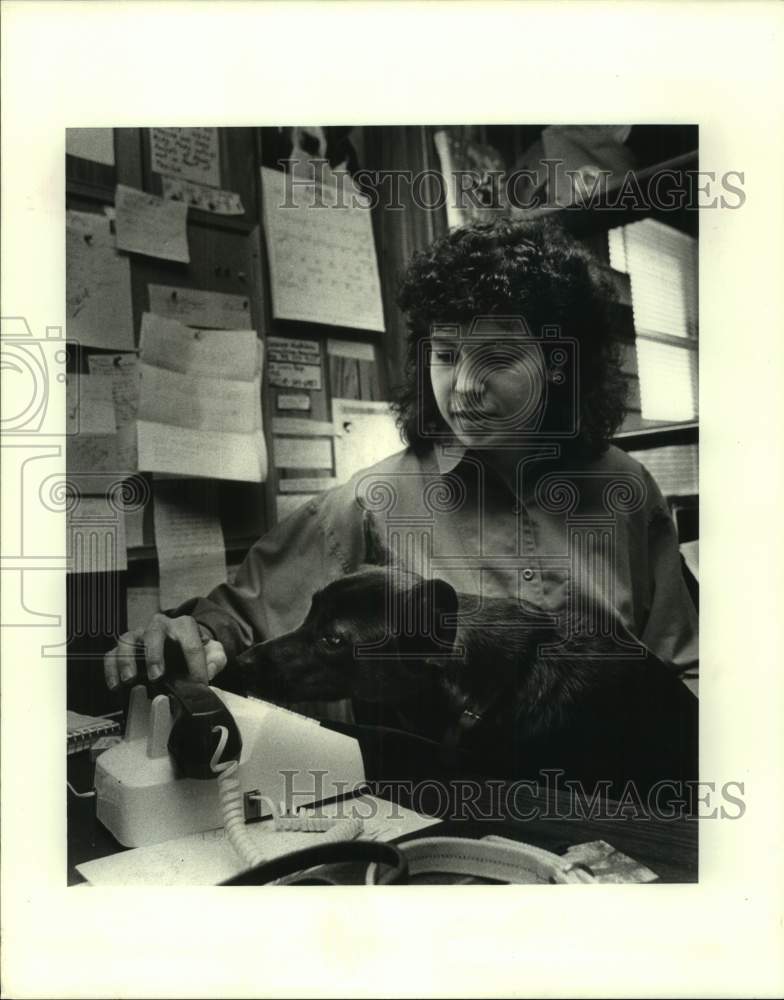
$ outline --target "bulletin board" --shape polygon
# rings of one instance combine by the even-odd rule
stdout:
[[[86,470],[113,472],[125,473],[131,499],[114,537],[115,558],[104,564],[72,566],[69,575],[68,704],[73,710],[95,714],[118,707],[102,682],[102,656],[121,632],[145,623],[157,609],[170,607],[232,577],[251,544],[306,500],[335,484],[336,446],[331,399],[381,401],[388,397],[384,341],[377,331],[275,316],[271,295],[270,234],[265,231],[260,170],[271,129],[204,129],[180,140],[173,130],[154,135],[150,129],[114,129],[111,136],[72,136],[66,164],[66,194],[73,242],[89,286],[93,260],[103,259],[105,280],[114,282],[115,321],[96,326],[110,334],[85,337],[76,317],[81,301],[74,290],[70,311],[69,377],[90,388],[91,403],[75,416],[89,418],[69,446],[69,473],[84,486]],[[190,406],[178,378],[202,379],[211,372],[169,372],[175,352],[161,362],[158,350],[171,329],[214,340],[234,329],[238,348],[254,330],[259,350],[258,404],[267,474],[258,481],[139,471],[139,408],[157,397],[148,387],[166,384],[181,404],[152,415],[165,421],[176,408],[202,434],[211,396],[206,387],[203,406]],[[130,237],[144,242],[151,228],[161,230],[154,248],[127,243],[126,200],[143,211],[148,200],[154,219]],[[212,402],[220,411],[249,397],[240,377]],[[96,588],[110,596],[96,622]],[[106,419],[107,387],[114,415]],[[68,531],[79,531],[79,520],[72,520]]]

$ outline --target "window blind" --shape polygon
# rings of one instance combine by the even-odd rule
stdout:
[[[642,416],[649,420],[680,421],[696,419],[698,414],[698,355],[697,351],[698,311],[697,245],[695,238],[652,219],[647,219],[608,231],[608,241],[611,267],[629,273],[635,329]]]

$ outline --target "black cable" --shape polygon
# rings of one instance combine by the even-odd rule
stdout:
[[[234,886],[263,885],[318,865],[345,862],[373,862],[386,867],[379,876],[377,884],[403,884],[408,878],[408,862],[404,854],[394,845],[371,841],[351,840],[317,845],[299,850],[256,866],[220,883],[222,885]]]

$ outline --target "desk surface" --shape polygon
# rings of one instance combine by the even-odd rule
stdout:
[[[698,872],[698,824],[695,819],[679,818],[667,819],[618,815],[617,803],[604,801],[601,816],[583,808],[583,815],[575,815],[573,799],[563,791],[541,788],[537,791],[509,783],[496,782],[472,787],[467,795],[465,784],[455,783],[450,801],[443,794],[443,786],[429,797],[423,786],[415,790],[413,797],[402,793],[400,788],[371,787],[375,794],[419,811],[445,818],[444,826],[433,828],[433,833],[474,836],[504,834],[560,854],[572,845],[600,839],[654,871],[663,883],[696,883]],[[95,818],[95,798],[80,799],[68,794],[68,885],[84,881],[74,867],[86,861],[106,856],[123,849]],[[69,779],[77,789],[89,788],[91,780],[89,754],[84,752],[69,759]]]

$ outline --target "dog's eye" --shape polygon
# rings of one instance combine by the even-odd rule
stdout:
[[[321,637],[321,642],[330,649],[337,649],[344,645],[345,641],[343,637],[334,633],[326,634]]]

